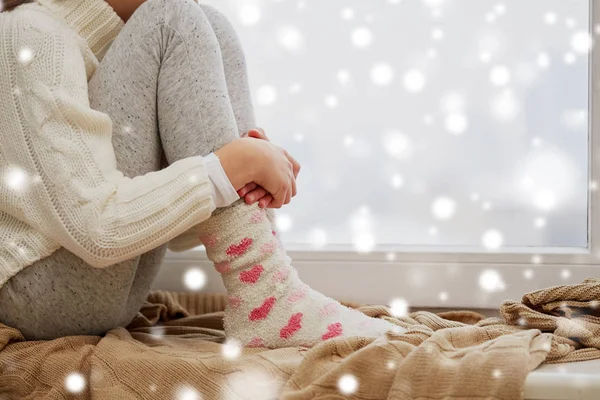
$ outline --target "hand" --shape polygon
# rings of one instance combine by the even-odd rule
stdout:
[[[245,137],[240,139],[236,139],[214,152],[219,157],[222,166],[233,187],[238,190],[244,187],[247,183],[254,182],[266,190],[273,198],[269,205],[272,208],[281,208],[284,204],[288,204],[295,191],[295,183],[294,166],[285,150],[265,140],[259,140],[253,137]]]
[[[258,201],[260,208],[267,208],[273,199],[272,195],[262,187],[253,182],[251,182],[244,186],[242,189],[238,190],[238,195],[244,198],[247,204],[252,204]],[[257,128],[248,132],[246,136],[269,141],[270,141],[262,128]],[[296,180],[301,167],[297,161],[287,152],[285,152],[293,166],[294,172],[294,177]],[[296,186],[294,181],[292,196],[293,198],[297,193]]]

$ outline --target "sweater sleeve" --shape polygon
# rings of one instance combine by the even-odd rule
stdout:
[[[206,166],[202,157],[191,157],[177,162],[162,170],[130,179],[117,169],[112,139],[112,124],[108,115],[90,109],[87,86],[88,71],[79,39],[69,31],[59,29],[51,32],[32,31],[16,42],[15,54],[27,50],[27,59],[19,65],[15,73],[21,92],[17,108],[22,111],[21,132],[17,134],[13,146],[22,161],[15,167],[22,169],[28,178],[29,184],[19,204],[13,207],[13,215],[27,223],[95,267],[106,267],[142,254],[171,240],[209,217],[215,207]]]

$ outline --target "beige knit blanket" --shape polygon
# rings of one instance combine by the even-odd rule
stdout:
[[[436,315],[428,312],[415,312],[404,318],[394,318],[384,306],[365,306],[358,309],[371,316],[383,318],[409,329],[407,333],[400,335],[389,333],[387,337],[376,340],[357,337],[332,339],[310,349],[292,348],[274,350],[246,349],[235,359],[235,347],[223,346],[222,314],[225,296],[154,292],[130,326],[109,331],[105,336],[77,336],[48,341],[26,342],[18,330],[0,324],[0,399],[176,399],[180,400],[285,399],[504,399],[509,400],[522,399],[526,375],[542,363],[570,362],[600,358],[600,279],[587,279],[582,284],[554,287],[526,294],[520,303],[506,300],[500,308],[504,319],[484,317],[476,313],[456,311]],[[82,375],[84,386],[77,395],[68,391],[73,381],[66,379],[74,373]]]

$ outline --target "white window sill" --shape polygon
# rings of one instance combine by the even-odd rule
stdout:
[[[378,260],[373,254],[345,259],[327,256],[319,258],[318,253],[298,253],[290,251],[294,267],[298,269],[301,278],[312,287],[333,298],[367,304],[388,304],[393,298],[404,298],[412,307],[436,307],[497,309],[504,300],[520,300],[525,293],[552,286],[581,283],[585,278],[598,275],[598,265],[573,263],[538,264],[511,262],[507,260],[487,263],[476,260],[468,262],[418,261],[413,262],[401,260],[387,261],[381,256]],[[191,267],[198,267],[204,270],[208,280],[202,291],[208,293],[225,293],[220,277],[202,250],[195,250],[182,253],[168,253],[154,284],[155,289],[179,291],[188,291],[183,282],[184,273]],[[480,285],[481,274],[490,270],[496,270],[502,279],[489,291],[483,290]]]
[[[600,360],[595,360],[573,363],[544,365],[529,374],[525,383],[525,389],[524,398],[527,400],[596,400],[600,398]]]

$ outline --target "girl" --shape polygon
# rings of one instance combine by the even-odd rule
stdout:
[[[167,248],[180,252],[204,243],[208,256],[222,276],[230,298],[224,320],[226,334],[248,346],[278,347],[314,344],[341,335],[379,336],[393,325],[366,316],[312,290],[299,279],[273,229],[270,208],[280,208],[296,194],[295,181],[300,166],[286,151],[270,143],[255,126],[243,52],[230,23],[214,9],[188,0],[5,0],[0,19],[0,178],[0,321],[21,331],[29,339],[50,339],[66,335],[99,334],[131,322],[145,299]]]

